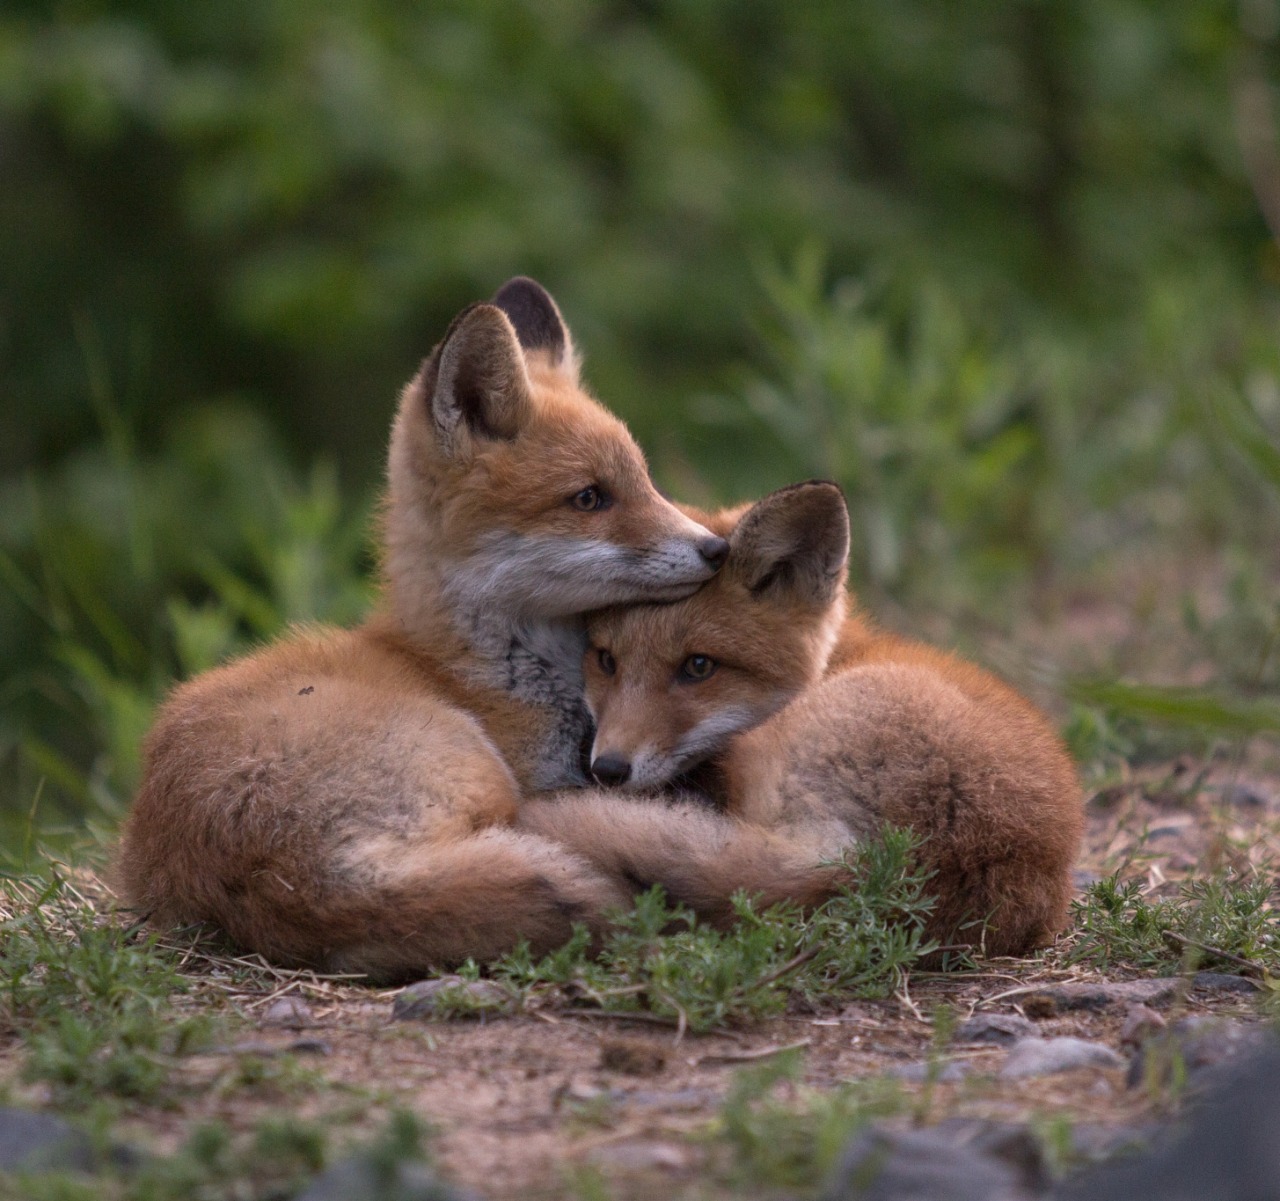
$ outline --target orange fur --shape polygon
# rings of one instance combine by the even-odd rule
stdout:
[[[382,528],[384,591],[378,611],[357,630],[307,629],[178,687],[162,707],[144,749],[144,780],[122,836],[119,873],[131,902],[160,925],[213,921],[244,946],[280,961],[396,978],[469,957],[492,958],[526,938],[538,953],[563,942],[578,919],[596,927],[629,893],[569,850],[513,825],[523,791],[581,783],[580,744],[589,727],[581,700],[584,611],[606,603],[681,598],[715,572],[725,544],[656,494],[639,451],[623,426],[580,388],[572,345],[552,300],[532,281],[514,280],[489,304],[465,309],[402,395],[392,435]]]
[[[738,886],[772,901],[787,896],[809,903],[829,893],[834,875],[815,864],[891,822],[917,831],[938,903],[929,929],[943,941],[981,942],[989,954],[1022,954],[1048,941],[1064,924],[1083,824],[1080,793],[1069,757],[1048,721],[1029,701],[987,672],[946,652],[878,631],[861,615],[848,615],[843,573],[823,592],[823,572],[804,574],[805,556],[828,568],[835,546],[847,547],[847,528],[832,504],[834,486],[814,484],[784,491],[761,502],[765,517],[788,505],[807,504],[808,540],[782,537],[744,545],[743,526],[763,519],[755,509],[702,517],[706,526],[730,537],[731,555],[719,577],[677,604],[611,610],[591,619],[587,698],[597,722],[596,762],[639,764],[626,786],[650,792],[693,768],[711,785],[718,812],[618,798],[572,796],[522,813],[521,823],[575,850],[624,883],[658,882],[715,921],[726,916],[725,897]],[[717,662],[713,673],[699,682],[681,677],[681,665],[696,654]],[[701,728],[717,736],[687,748],[690,732]],[[736,729],[719,719],[737,711]]]

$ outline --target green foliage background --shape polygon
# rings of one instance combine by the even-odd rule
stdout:
[[[806,475],[834,476],[847,488],[856,525],[855,582],[873,598],[1000,621],[1033,589],[1063,588],[1102,559],[1157,545],[1230,563],[1236,621],[1211,647],[1230,689],[1275,694],[1279,669],[1258,648],[1274,635],[1280,484],[1279,259],[1243,162],[1238,107],[1246,86],[1275,79],[1280,62],[1272,0],[1013,0],[972,6],[933,0],[632,0],[459,0],[415,6],[366,0],[225,0],[220,5],[10,0],[0,15],[0,807],[0,844],[22,845],[27,821],[115,819],[136,778],[138,739],[165,684],[302,619],[354,620],[367,602],[370,556],[363,535],[394,395],[457,309],[519,271],[539,276],[562,302],[598,393],[632,423],[667,487],[693,501],[739,498]]]

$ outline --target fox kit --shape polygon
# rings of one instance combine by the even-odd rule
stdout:
[[[550,295],[522,277],[460,314],[401,396],[391,439],[382,531],[383,599],[375,614],[356,631],[310,628],[182,685],[164,703],[145,746],[143,783],[123,833],[119,873],[129,898],[157,923],[213,922],[244,946],[281,961],[397,979],[449,961],[497,956],[525,937],[535,950],[547,950],[567,938],[576,919],[596,923],[628,894],[574,853],[513,825],[523,791],[583,783],[581,749],[590,724],[582,699],[586,612],[609,604],[682,599],[716,573],[728,544],[660,497],[626,428],[581,389],[570,336]]]
[[[613,609],[592,617],[586,666],[588,703],[597,723],[591,766],[600,782],[641,793],[690,777],[710,790],[713,807],[685,801],[667,807],[588,794],[533,806],[521,819],[527,827],[562,840],[623,880],[658,883],[714,921],[727,918],[726,899],[736,886],[770,901],[788,898],[811,904],[828,895],[837,877],[832,867],[814,866],[890,822],[917,831],[937,902],[930,932],[946,941],[983,942],[988,954],[1020,954],[1049,941],[1065,919],[1084,815],[1071,761],[1046,719],[1029,701],[981,669],[943,652],[878,631],[846,608],[847,516],[842,495],[833,484],[813,483],[782,490],[751,507],[704,518],[704,524],[729,538],[731,553],[718,578],[677,604]]]

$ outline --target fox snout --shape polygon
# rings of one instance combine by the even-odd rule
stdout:
[[[728,559],[730,548],[729,542],[677,510],[655,493],[652,505],[645,505],[640,510],[649,521],[662,521],[667,527],[666,535],[642,553],[649,560],[648,569],[654,584],[660,587],[659,580],[663,577],[673,587],[685,586],[690,590],[715,575]]]
[[[591,764],[591,773],[598,782],[605,786],[624,786],[630,778],[632,769],[630,760],[621,754],[613,753],[605,753],[594,758]]]
[[[726,539],[712,535],[698,543],[697,550],[706,563],[715,571],[720,570],[728,556],[730,546]]]

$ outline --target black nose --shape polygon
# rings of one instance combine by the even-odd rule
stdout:
[[[591,766],[592,773],[600,783],[609,786],[622,785],[629,779],[631,772],[631,763],[620,755],[612,754],[604,754],[594,759]]]
[[[712,537],[699,542],[698,549],[700,554],[708,564],[717,569],[723,565],[729,553],[729,544],[725,539],[718,537]]]

